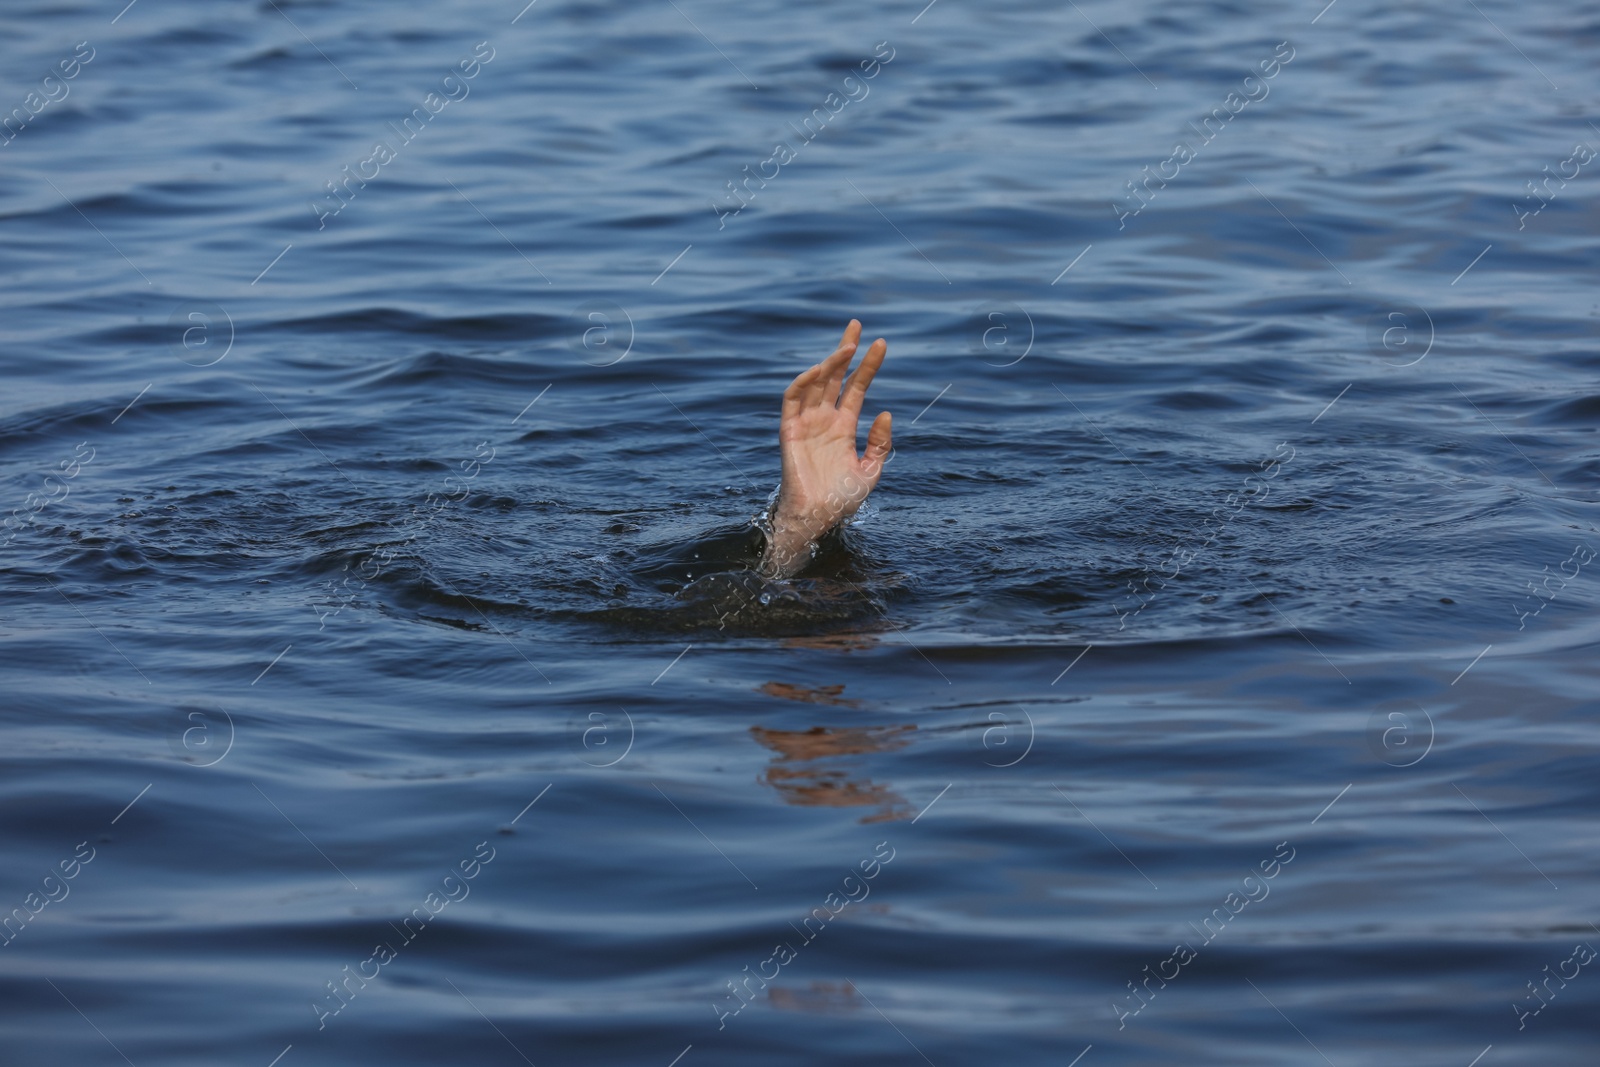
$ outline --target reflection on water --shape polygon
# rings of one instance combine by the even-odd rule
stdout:
[[[797,635],[784,638],[782,643],[785,648],[832,650],[839,651],[863,651],[874,647],[879,643],[879,639],[874,633],[852,632],[814,635]]]
[[[816,687],[808,687],[774,681],[763,684],[760,691],[770,696],[810,703],[844,707],[859,707],[859,701],[840,698],[845,686],[841,684]]]
[[[863,824],[907,818],[915,811],[889,787],[853,775],[846,759],[856,756],[894,751],[908,744],[917,727],[909,724],[847,728],[816,727],[803,731],[781,731],[752,726],[751,733],[757,742],[779,754],[760,779],[774,788],[787,803],[799,806],[828,807],[873,807],[878,810],[861,818]],[[812,763],[818,760],[830,761],[819,765]]]
[[[768,990],[768,1001],[771,1007],[782,1010],[828,1014],[838,1014],[857,1010],[864,1005],[851,981],[831,982],[812,981],[806,989],[793,989],[774,986]]]

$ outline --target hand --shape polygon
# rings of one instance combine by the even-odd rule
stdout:
[[[797,376],[784,393],[779,435],[783,473],[778,500],[772,514],[772,529],[761,569],[778,577],[795,574],[811,561],[815,541],[856,512],[877,483],[891,448],[891,414],[885,410],[872,422],[864,455],[856,455],[857,425],[867,389],[886,355],[886,341],[877,339],[847,382],[844,377],[859,343],[861,324],[852,318],[833,354]]]

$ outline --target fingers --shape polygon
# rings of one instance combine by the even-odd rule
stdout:
[[[782,407],[782,418],[786,420],[796,417],[802,412],[805,406],[805,392],[820,373],[820,365],[813,365],[798,375],[784,391]]]
[[[861,324],[859,320],[853,318],[847,325],[842,335],[838,347],[842,348],[847,346],[854,347],[860,342]]]
[[[872,344],[863,360],[844,387],[839,403],[840,410],[845,411],[853,416],[859,416],[867,390],[885,357],[888,343],[880,337]]]
[[[838,401],[850,361],[856,351],[853,345],[839,350],[824,363],[826,377],[822,384],[819,402],[824,403],[830,407],[834,406]]]
[[[806,406],[825,403],[831,406],[837,402],[846,373],[857,348],[861,327],[859,320],[852,319],[847,326],[835,351],[820,364],[821,372],[815,392],[807,388]]]
[[[807,409],[819,406],[825,393],[827,385],[827,380],[831,372],[828,364],[836,359],[837,353],[812,368],[815,372],[808,381],[802,395],[802,407]]]
[[[869,431],[867,447],[863,459],[875,483],[892,448],[891,436],[892,422],[892,415],[886,411],[880,413],[873,422]]]
[[[831,406],[839,400],[847,371],[858,346],[861,329],[860,321],[852,318],[841,336],[839,346],[823,361],[800,373],[786,389],[783,396],[782,415],[785,419],[796,417],[806,409],[826,402]]]

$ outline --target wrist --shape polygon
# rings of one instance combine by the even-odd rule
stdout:
[[[814,556],[817,541],[830,530],[837,520],[830,520],[820,509],[792,504],[780,490],[779,498],[772,509],[770,523],[767,529],[767,546],[763,559],[763,570],[780,577],[792,576],[804,568]]]

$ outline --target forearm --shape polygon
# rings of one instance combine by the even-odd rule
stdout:
[[[816,543],[834,524],[817,515],[787,507],[780,492],[779,500],[773,509],[767,533],[767,542],[760,567],[762,572],[771,577],[790,577],[802,570],[813,559]]]
[[[830,532],[855,515],[876,482],[882,464],[872,463],[865,466],[860,475],[846,474],[836,489],[821,497],[806,493],[803,489],[793,490],[783,483],[772,508],[766,548],[761,565],[762,572],[773,577],[791,577],[805,568],[814,558],[817,543]]]

